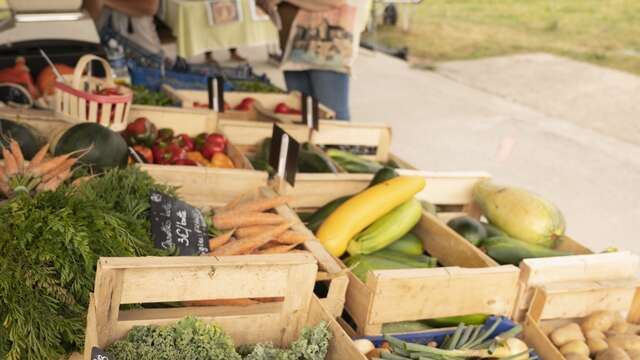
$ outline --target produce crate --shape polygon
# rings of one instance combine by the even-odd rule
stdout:
[[[231,106],[232,110],[227,110],[219,116],[225,119],[249,120],[258,121],[256,120],[271,121],[298,122],[302,119],[300,115],[292,115],[276,114],[273,111],[278,103],[285,103],[291,108],[301,110],[301,95],[299,92],[283,93],[274,93],[240,92],[233,91],[224,93],[225,101]],[[163,85],[162,90],[176,100],[180,101],[183,107],[190,108],[198,107],[198,103],[207,106],[208,102],[208,92],[200,90],[186,90],[176,89],[168,85]],[[246,97],[251,97],[257,100],[256,105],[251,111],[237,111],[232,109]],[[319,115],[321,119],[335,119],[335,112],[320,103],[320,113]]]
[[[228,169],[174,165],[140,164],[139,166],[159,181],[169,183],[179,182],[183,186],[178,190],[178,194],[184,197],[193,195],[194,205],[207,204],[207,198],[201,189],[212,186],[223,189],[228,189],[228,196],[226,200],[233,198],[233,189],[237,187],[242,189],[253,188],[267,184],[268,176],[266,172],[253,170],[251,164],[230,140],[227,147],[227,154],[235,164],[236,169]],[[206,110],[174,108],[138,105],[134,105],[131,109],[129,120],[132,121],[139,117],[146,117],[150,120],[159,128],[172,128],[176,134],[183,133],[194,136],[203,132],[215,132],[217,127],[217,118],[215,113]]]
[[[569,320],[586,316],[596,311],[601,310],[628,312],[627,321],[636,325],[640,320],[640,282],[634,273],[633,277],[605,280],[557,282],[534,288],[530,308],[526,316],[523,333],[525,341],[536,350],[543,360],[565,360],[565,358],[551,341],[543,329],[548,324],[561,325]]]
[[[269,341],[278,346],[285,346],[297,338],[303,327],[324,321],[328,323],[333,334],[327,359],[366,359],[357,350],[350,339],[312,293],[317,266],[313,257],[306,253],[263,256],[192,257],[101,258],[98,263],[94,293],[91,297],[87,321],[84,358],[90,360],[91,347],[96,346],[103,348],[126,335],[133,326],[169,324],[189,315],[218,323],[237,345]],[[235,299],[239,298],[283,298],[282,302],[268,303],[244,307],[225,306],[121,310],[119,305],[216,299]],[[171,286],[157,286],[160,284],[171,284]]]
[[[360,336],[380,335],[384,323],[426,319],[451,316],[463,314],[484,313],[507,316],[511,316],[517,300],[519,269],[511,265],[499,266],[484,253],[444,225],[439,218],[425,211],[413,231],[423,242],[426,251],[437,258],[444,268],[381,270],[370,272],[365,283],[350,272],[345,307],[346,311],[355,324],[356,329],[343,322],[349,333]],[[424,196],[438,205],[460,204],[462,194],[470,194],[470,186],[478,177],[467,178],[433,174],[427,177]],[[330,192],[316,193],[301,200],[294,198],[294,207],[303,211],[316,209],[339,196],[356,192],[366,188],[366,182],[359,182],[360,186],[351,188],[352,192],[342,191],[334,182]],[[450,189],[448,193],[439,193],[443,189]]]
[[[615,252],[611,253],[593,254],[551,258],[525,259],[520,265],[520,280],[523,286],[514,318],[519,321],[524,321],[527,313],[532,305],[532,299],[536,288],[559,283],[593,281],[593,282],[624,278],[630,278],[636,275],[640,267],[640,257],[629,252]]]

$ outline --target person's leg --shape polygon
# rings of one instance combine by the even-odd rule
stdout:
[[[335,111],[337,120],[350,120],[349,101],[349,83],[350,79],[348,74],[324,70],[310,70],[312,95],[316,97],[318,101]]]
[[[287,91],[297,91],[314,96],[315,96],[313,92],[312,93],[311,80],[309,75],[309,71],[284,71],[284,75]]]
[[[230,58],[232,61],[241,62],[246,62],[246,59],[238,54],[237,49],[238,48],[233,48],[229,49]]]

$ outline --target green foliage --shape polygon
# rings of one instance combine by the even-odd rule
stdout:
[[[220,328],[214,324],[207,324],[193,317],[187,317],[174,324],[163,326],[147,326],[135,327],[130,331],[125,340],[117,341],[106,350],[118,360],[171,360],[175,359],[188,360],[241,360],[240,356],[235,350],[231,338]]]
[[[134,93],[133,103],[136,104],[156,106],[173,106],[173,101],[170,97],[165,94],[161,92],[152,91],[142,86],[131,86]]]
[[[329,341],[332,335],[326,323],[322,322],[314,327],[306,327],[303,331],[299,339],[292,343],[289,349],[275,349],[271,343],[263,343],[248,347],[243,347],[238,351],[244,355],[243,359],[248,360],[324,360],[327,354],[329,345]]]
[[[57,359],[64,354],[82,349],[84,337],[85,319],[90,293],[93,288],[96,261],[101,256],[140,256],[161,254],[153,247],[146,213],[149,207],[149,193],[153,188],[171,193],[171,189],[155,185],[148,175],[135,168],[110,171],[77,187],[63,186],[55,191],[39,193],[33,196],[20,195],[0,206],[0,298],[0,358],[8,360],[44,360]]]

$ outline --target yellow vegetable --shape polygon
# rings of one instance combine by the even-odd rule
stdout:
[[[331,254],[337,257],[341,256],[346,250],[350,240],[357,234],[396,207],[410,199],[425,187],[425,178],[417,176],[399,176],[369,188],[351,198],[337,208],[324,222],[320,227],[316,235],[319,240]]]

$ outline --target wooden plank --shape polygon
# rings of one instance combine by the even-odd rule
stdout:
[[[389,161],[391,138],[391,130],[389,126],[384,124],[366,123],[358,123],[339,121],[322,121],[320,125],[320,131],[312,131],[310,142],[317,145],[348,145],[373,146],[377,148],[375,156],[362,156],[384,162]]]
[[[116,339],[116,334],[113,333],[118,319],[119,308],[123,287],[123,277],[122,270],[106,269],[102,269],[98,261],[96,276],[94,301],[95,299],[95,321],[96,325],[95,330],[100,343],[110,343]]]
[[[308,311],[310,306],[311,296],[299,296],[299,294],[312,294],[315,282],[315,275],[317,271],[317,266],[313,263],[309,263],[288,267],[288,276],[285,283],[287,286],[285,293],[279,320],[280,328],[284,329],[278,342],[281,346],[285,346],[297,339],[307,321]]]
[[[472,202],[472,191],[473,187],[478,181],[491,178],[490,174],[483,172],[434,172],[414,170],[407,170],[401,169],[397,172],[402,175],[419,176],[425,177],[427,182],[424,190],[417,194],[417,198],[428,201],[435,204],[452,205],[465,205]]]
[[[483,313],[509,316],[512,312],[516,301],[517,293],[519,269],[510,265],[497,267],[478,269],[465,269],[454,267],[427,269],[402,269],[370,272],[366,285],[375,291],[368,323],[373,324],[434,318],[467,314]]]

